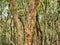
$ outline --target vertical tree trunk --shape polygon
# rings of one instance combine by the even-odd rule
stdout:
[[[12,1],[13,5],[13,13],[14,13],[13,17],[15,25],[17,30],[18,36],[18,45],[22,45],[22,31],[21,24],[18,18],[18,7],[17,0],[12,0],[13,2]]]
[[[36,20],[36,16],[37,10],[39,6],[40,1],[38,0],[34,0],[34,2],[32,3],[34,3],[32,7],[31,6],[30,8],[31,4],[28,8],[28,13],[29,11],[27,21],[25,27],[25,45],[33,45],[33,38],[35,25]],[[31,8],[31,10],[29,9]]]

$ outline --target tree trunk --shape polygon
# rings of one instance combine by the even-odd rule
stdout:
[[[18,45],[22,45],[22,31],[21,24],[18,18],[18,9],[17,0],[12,0],[13,2],[12,1],[13,5],[13,13],[14,13],[13,17],[15,25],[17,30],[18,36]]]
[[[29,11],[28,15],[27,20],[25,27],[25,45],[33,45],[33,38],[35,25],[36,19],[37,10],[39,6],[40,1],[39,0],[35,0],[33,1],[33,5],[32,8],[30,4],[28,7],[28,13]]]

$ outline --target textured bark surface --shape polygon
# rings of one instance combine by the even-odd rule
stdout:
[[[13,17],[15,25],[17,29],[18,37],[18,45],[22,45],[22,30],[20,22],[18,18],[18,9],[17,0],[12,0],[13,2],[13,13],[14,13]]]
[[[36,19],[36,14],[39,6],[40,0],[34,0],[33,3],[32,7],[31,5],[28,5],[28,9],[27,7],[28,11],[28,15],[27,13],[28,16],[27,21],[25,27],[25,45],[33,45],[33,38],[35,25]],[[30,8],[30,6],[31,6],[31,7]]]

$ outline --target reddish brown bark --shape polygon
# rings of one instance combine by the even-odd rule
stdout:
[[[34,6],[29,5],[28,8],[28,13],[29,11],[27,21],[25,27],[25,45],[33,45],[33,38],[35,25],[36,19],[36,15],[39,5],[40,1],[39,3],[39,0],[34,0],[33,5]],[[29,7],[30,6],[32,7]],[[31,9],[30,10],[30,8],[31,8]]]
[[[18,9],[17,0],[12,0],[13,2],[12,1],[13,5],[13,13],[14,13],[13,17],[15,25],[17,30],[18,36],[18,45],[22,45],[22,30],[19,19],[18,18]]]

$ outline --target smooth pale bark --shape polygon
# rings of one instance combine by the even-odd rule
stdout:
[[[14,12],[13,16],[14,22],[17,30],[18,36],[18,45],[22,45],[22,31],[21,24],[18,18],[18,7],[17,0],[12,0],[13,6],[13,14]]]
[[[40,0],[34,0],[33,2],[33,6],[29,5],[28,8],[28,13],[29,11],[27,21],[25,27],[25,44],[23,45],[33,45],[33,37],[35,28],[34,30],[35,26],[36,18],[36,14],[39,6]],[[31,7],[30,8],[30,6],[31,6]]]

